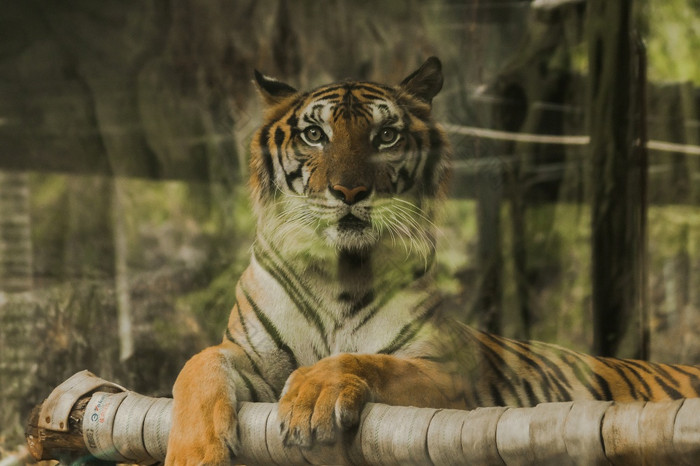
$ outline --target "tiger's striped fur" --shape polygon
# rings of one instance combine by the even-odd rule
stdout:
[[[342,430],[356,424],[365,401],[418,406],[468,408],[490,405],[530,406],[541,402],[579,399],[652,400],[700,396],[700,370],[695,367],[593,357],[548,344],[509,340],[448,321],[439,314],[442,301],[433,281],[435,211],[446,192],[449,173],[449,149],[445,135],[430,117],[431,100],[442,87],[441,65],[433,57],[397,87],[348,80],[304,93],[256,73],[257,85],[266,105],[263,125],[253,138],[250,182],[258,232],[250,264],[236,285],[236,300],[222,344],[199,353],[187,363],[174,386],[174,420],[168,448],[167,464],[218,464],[228,461],[236,449],[235,410],[237,401],[280,401],[281,428],[287,443],[307,446],[315,442],[332,442]]]

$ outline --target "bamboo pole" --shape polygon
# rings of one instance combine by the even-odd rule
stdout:
[[[447,465],[480,464],[518,465],[523,464],[700,464],[700,398],[667,402],[616,403],[596,401],[583,401],[541,404],[533,408],[490,407],[468,411],[391,406],[378,404],[367,404],[358,427],[334,446],[318,446],[311,449],[284,446],[278,430],[277,405],[273,403],[241,403],[238,414],[241,449],[237,462],[250,465],[341,464],[386,465],[395,464]],[[27,440],[30,452],[37,460],[54,459],[71,461],[92,456],[104,461],[150,464],[164,459],[171,419],[172,399],[146,397],[123,389],[83,371],[62,384],[34,411],[27,428]]]

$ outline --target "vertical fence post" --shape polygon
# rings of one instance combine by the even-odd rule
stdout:
[[[645,297],[646,292],[645,258],[646,214],[646,154],[638,149],[644,136],[638,115],[644,110],[640,97],[640,73],[636,63],[639,58],[632,32],[632,0],[590,0],[587,4],[589,79],[587,110],[590,145],[590,168],[592,199],[592,294],[594,333],[594,351],[599,355],[627,357],[645,357]]]

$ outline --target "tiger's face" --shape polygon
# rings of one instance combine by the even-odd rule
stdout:
[[[291,235],[302,230],[311,231],[328,245],[340,250],[359,251],[370,249],[384,239],[402,243],[408,249],[430,249],[432,242],[432,205],[444,192],[447,178],[445,166],[448,149],[445,137],[430,118],[431,100],[443,85],[440,62],[433,57],[397,86],[387,86],[368,82],[348,81],[329,85],[302,93],[283,83],[256,73],[257,86],[267,106],[263,125],[254,137],[252,144],[251,182],[257,213],[269,228],[284,229]]]

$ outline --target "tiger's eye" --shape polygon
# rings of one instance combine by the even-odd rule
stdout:
[[[325,135],[323,131],[320,127],[316,126],[310,126],[304,130],[304,135],[307,142],[311,144],[319,143],[323,141],[325,137]]]
[[[389,144],[393,143],[396,139],[398,135],[398,133],[395,129],[386,127],[380,130],[379,135],[378,133],[379,138],[379,142],[383,144]]]

